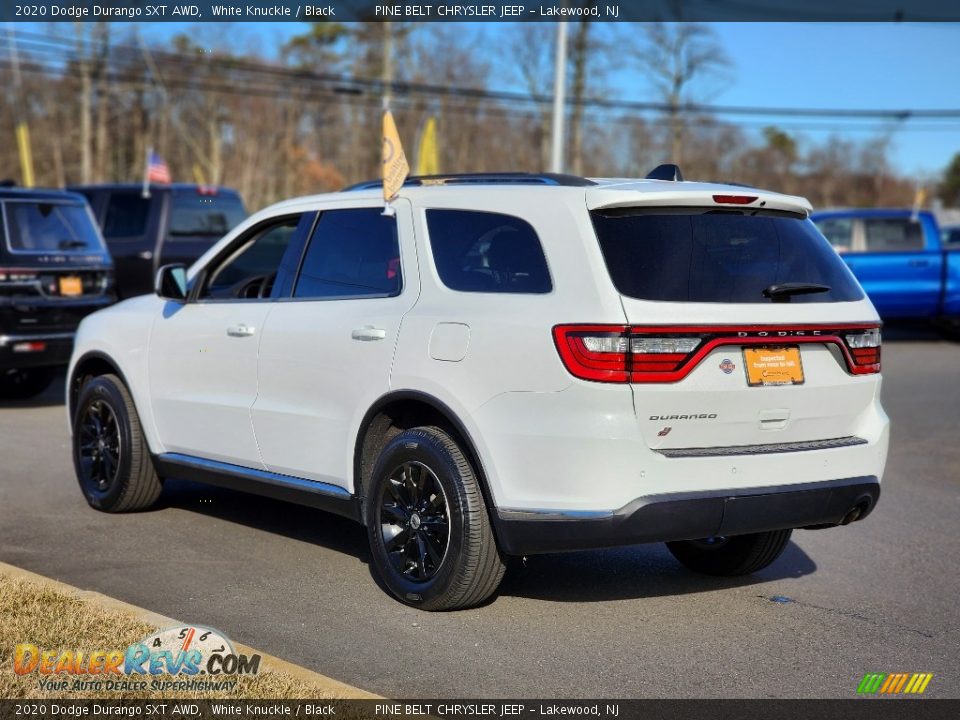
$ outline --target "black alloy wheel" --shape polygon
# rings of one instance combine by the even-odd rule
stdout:
[[[83,476],[82,481],[103,493],[107,492],[116,481],[119,472],[121,455],[123,451],[117,417],[108,403],[102,400],[95,400],[86,406],[76,429],[79,434],[78,451],[78,466]]]
[[[369,477],[364,512],[374,575],[383,588],[402,602],[424,610],[454,610],[477,606],[494,594],[504,574],[505,566],[496,543],[479,476],[460,444],[450,431],[436,426],[419,426],[399,431],[383,447]]]
[[[126,386],[118,376],[109,374],[91,378],[83,383],[77,398],[73,422],[73,458],[78,482],[88,504],[99,510],[109,512],[124,512],[145,509],[156,501],[162,491],[162,483],[155,470],[152,456],[146,441],[133,400]]]
[[[448,505],[442,486],[432,470],[420,462],[405,462],[394,469],[382,485],[380,496],[380,525],[385,550],[393,568],[402,576],[414,582],[425,582],[435,576],[446,556],[449,544],[449,530]]]

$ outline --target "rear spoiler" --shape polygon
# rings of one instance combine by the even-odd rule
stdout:
[[[689,207],[726,209],[778,211],[808,217],[813,207],[805,198],[749,188],[726,185],[714,185],[695,183],[682,183],[650,181],[607,185],[586,188],[586,203],[589,210],[639,207],[685,208]]]

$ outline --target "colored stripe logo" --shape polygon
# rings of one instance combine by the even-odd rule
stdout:
[[[857,688],[857,694],[885,694],[889,695],[904,694],[923,694],[933,677],[932,673],[866,673]]]

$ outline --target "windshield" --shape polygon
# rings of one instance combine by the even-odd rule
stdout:
[[[198,192],[187,191],[173,193],[168,235],[171,240],[183,239],[200,236],[214,240],[224,235],[243,220],[247,214],[240,197],[232,193],[202,194]]]
[[[3,213],[8,245],[12,252],[46,253],[51,252],[99,252],[103,250],[102,241],[85,204],[67,201],[15,201],[9,200],[3,203]]]
[[[689,302],[756,303],[782,301],[814,303],[862,300],[862,290],[839,256],[809,220],[780,213],[746,214],[742,211],[658,208],[654,211],[628,208],[593,212],[592,219],[611,279],[621,294],[643,300]]]

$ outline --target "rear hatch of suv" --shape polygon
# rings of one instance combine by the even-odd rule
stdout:
[[[802,450],[860,444],[857,433],[874,401],[880,364],[880,335],[877,317],[853,275],[806,216],[805,207],[765,200],[759,193],[720,194],[716,192],[681,204],[593,204],[591,217],[609,277],[620,295],[627,324],[620,326],[561,326],[554,332],[568,367],[579,364],[581,378],[632,383],[640,429],[649,447],[673,457]]]
[[[110,257],[85,201],[82,197],[67,193],[19,191],[0,198],[1,229],[0,236],[0,328],[12,335],[74,330],[82,317],[91,311],[111,301],[112,267]]]

